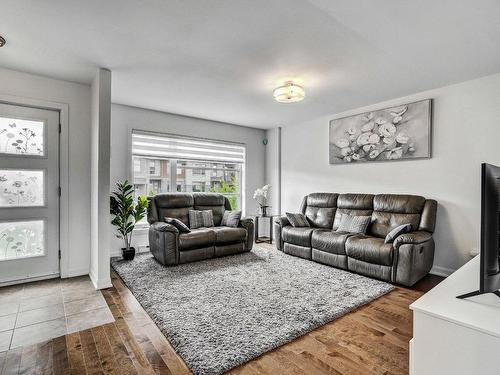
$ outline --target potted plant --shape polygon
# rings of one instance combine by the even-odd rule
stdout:
[[[114,216],[111,222],[117,229],[117,237],[123,239],[125,247],[122,250],[123,259],[128,260],[134,259],[135,255],[135,248],[130,246],[134,227],[135,227],[136,223],[144,218],[146,214],[148,205],[148,199],[144,196],[139,196],[136,203],[133,198],[134,192],[134,187],[126,180],[123,182],[119,182],[116,184],[117,188],[112,194],[110,198],[110,213]]]
[[[257,201],[260,207],[262,216],[267,216],[267,210],[270,206],[267,205],[267,199],[269,191],[271,187],[271,185],[267,184],[260,188],[259,188],[255,190],[253,198]]]

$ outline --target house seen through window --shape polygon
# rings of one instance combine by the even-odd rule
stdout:
[[[144,195],[149,196],[169,192],[214,192],[223,194],[228,198],[233,209],[242,209],[243,181],[245,161],[245,146],[241,144],[221,142],[195,138],[188,138],[152,133],[133,131],[132,136],[132,145],[133,183],[136,195]]]

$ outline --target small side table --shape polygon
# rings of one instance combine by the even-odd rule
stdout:
[[[267,243],[272,244],[273,238],[273,218],[278,216],[280,215],[269,215],[263,216],[259,214],[257,215],[253,215],[255,218],[255,243]],[[259,236],[259,222],[264,219],[268,219],[269,223],[269,237],[263,236]]]

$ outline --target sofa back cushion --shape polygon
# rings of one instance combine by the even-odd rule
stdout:
[[[311,226],[321,228],[332,228],[334,216],[336,211],[338,194],[334,193],[311,193],[305,197],[302,203],[301,211],[308,219]]]
[[[193,193],[194,203],[194,210],[211,210],[213,213],[213,220],[215,226],[220,226],[222,221],[223,216],[226,209],[231,210],[230,205],[226,197],[221,194],[211,193]]]
[[[163,221],[165,217],[176,218],[183,222],[185,225],[189,226],[189,210],[212,210],[215,226],[220,226],[225,209],[231,209],[228,199],[221,194],[211,193],[166,193],[160,194],[153,197],[149,198],[148,217],[149,224],[159,221]]]
[[[373,197],[373,206],[372,221],[367,234],[378,237],[385,238],[390,231],[396,227],[403,224],[411,224],[412,228],[419,228],[422,213],[426,200],[424,197],[411,195],[380,194]]]
[[[178,219],[188,226],[189,226],[189,210],[194,208],[194,200],[192,194],[186,193],[167,193],[163,194],[159,194],[149,199],[148,218],[148,223],[153,223],[157,221],[163,221],[165,217],[174,218]]]
[[[374,195],[370,194],[353,194],[349,193],[347,194],[339,194],[337,201],[337,208],[333,224],[333,230],[337,230],[340,224],[343,214],[347,214],[353,216],[371,216],[373,211],[373,201]]]

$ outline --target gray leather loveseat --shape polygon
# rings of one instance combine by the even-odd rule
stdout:
[[[285,253],[383,280],[409,286],[414,284],[428,273],[432,267],[434,254],[434,241],[432,236],[435,226],[437,202],[420,196],[383,194],[377,195],[361,194],[313,193],[304,198],[300,210],[306,217],[311,227],[292,227],[285,216],[275,219],[276,247]],[[371,216],[371,221],[366,234],[355,234],[336,231],[343,213],[355,216]],[[413,231],[397,236],[392,243],[385,243],[385,237],[394,228],[402,224],[411,224]]]
[[[222,217],[226,210],[232,210],[229,200],[221,194],[207,193],[165,193],[149,198],[148,220],[150,224],[149,239],[150,250],[156,259],[163,265],[173,265],[250,251],[254,241],[254,229],[253,220],[242,218],[237,228],[221,226]],[[163,221],[166,217],[178,219],[189,227],[189,210],[211,210],[213,214],[214,227],[191,229],[191,233],[180,233],[176,227]]]

